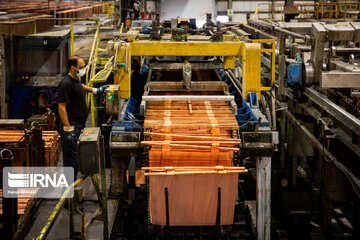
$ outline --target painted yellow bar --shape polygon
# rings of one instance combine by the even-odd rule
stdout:
[[[224,57],[224,68],[227,69],[235,69],[235,56],[231,57]]]
[[[267,52],[272,53],[274,51],[271,49],[262,49],[261,52]]]
[[[217,43],[211,42],[197,42],[193,41],[183,42],[149,41],[136,41],[131,43],[131,55],[134,56],[241,56],[241,50],[245,42],[221,42]]]
[[[254,43],[263,43],[272,44],[271,49],[262,49],[261,52],[267,52],[271,53],[271,86],[268,88],[262,88],[262,91],[267,91],[267,89],[271,90],[271,87],[274,85],[275,81],[275,53],[276,41],[271,39],[259,39],[251,41]]]
[[[260,87],[261,91],[269,91],[273,88],[271,87],[261,87],[261,89]]]
[[[71,20],[71,54],[73,57],[74,53],[74,22],[75,21]]]
[[[260,43],[245,43],[242,52],[242,74],[243,78],[242,85],[242,94],[246,101],[248,100],[248,92],[256,92],[257,94],[258,100],[260,100],[261,84],[261,47]]]
[[[125,99],[129,99],[131,94],[131,60],[132,54],[131,56],[132,43],[117,43],[122,45],[118,48],[118,54],[116,58],[116,64],[120,64],[124,65],[119,67],[119,66],[114,69],[114,84],[119,84],[120,86],[120,97]],[[118,44],[115,44],[115,50],[117,45]],[[126,48],[128,48],[127,52]],[[128,54],[125,53],[128,52]]]

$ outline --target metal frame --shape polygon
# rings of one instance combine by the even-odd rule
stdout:
[[[113,47],[119,50],[116,59],[115,64],[123,64],[125,61],[127,66],[115,69],[115,83],[120,84],[120,88],[127,93],[121,93],[123,98],[129,98],[131,89],[131,57],[158,56],[216,56],[224,58],[224,69],[235,69],[235,56],[242,56],[242,71],[243,75],[242,93],[244,98],[248,101],[248,93],[252,92],[256,92],[259,100],[261,91],[270,91],[275,81],[275,40],[256,40],[252,43],[246,43],[241,41],[227,42],[179,42],[157,41],[136,41],[128,43],[119,42]],[[265,52],[272,54],[271,85],[266,87],[261,86],[261,53]],[[261,44],[270,44],[273,46],[268,49],[261,48]],[[119,49],[118,44],[121,44]]]
[[[0,99],[1,115],[0,117],[3,119],[7,118],[6,117],[6,76],[6,68],[5,63],[6,65],[5,56],[4,35],[1,35],[1,56],[0,54],[1,62],[1,77],[0,81],[1,81],[0,87],[1,85],[0,92]]]

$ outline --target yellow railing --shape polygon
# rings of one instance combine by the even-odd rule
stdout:
[[[74,21],[94,21],[96,25],[96,31],[93,37],[93,41],[91,50],[88,63],[87,63],[86,67],[85,84],[92,87],[94,82],[100,82],[98,81],[91,81],[95,76],[97,63],[97,58],[99,50],[100,34],[100,29],[99,18],[57,18],[56,21],[70,21],[70,27],[71,49],[71,55],[75,55],[74,44],[74,39],[78,36],[74,34]],[[86,101],[91,110],[92,114],[92,126],[95,127],[95,113],[96,109],[94,105],[94,98],[90,96],[88,92],[86,96]],[[34,34],[36,34],[36,29],[37,21],[54,21],[54,18],[45,18],[41,19],[34,19]],[[110,73],[105,76],[107,77],[111,74]]]
[[[307,3],[295,4],[299,10],[299,18],[305,18],[326,19],[353,19],[357,18],[357,12],[360,8],[359,3],[354,1],[341,1],[337,2],[329,2]],[[258,3],[258,10],[260,6],[267,6],[267,9],[261,9],[260,13],[268,13],[268,19],[279,21],[284,19],[284,3],[274,3],[276,4],[268,3]],[[281,19],[276,19],[277,14],[281,14]],[[261,18],[258,14],[258,18],[261,19]]]
[[[105,83],[110,75],[113,69],[113,62],[114,56],[112,56],[105,65],[103,69],[97,73],[90,79],[89,86],[93,87],[93,84],[96,83]],[[95,113],[97,110],[95,106],[95,102],[94,95],[91,95],[91,110],[92,122],[92,126],[95,127],[96,125],[95,117]]]
[[[275,82],[275,52],[276,42],[275,40],[261,39],[259,40],[254,40],[251,42],[256,43],[261,43],[262,45],[267,44],[271,44],[271,48],[261,48],[261,53],[266,53],[266,52],[271,54],[271,81],[270,86],[264,86],[260,87],[260,91],[270,91],[272,88]]]

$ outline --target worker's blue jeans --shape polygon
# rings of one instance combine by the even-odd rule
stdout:
[[[84,123],[80,123],[72,121],[69,121],[70,125],[74,126],[75,128],[75,137],[71,138],[67,137],[67,133],[64,131],[62,127],[61,128],[62,149],[63,155],[63,166],[66,166],[73,167],[74,171],[74,182],[77,178],[77,174],[79,169],[79,158],[77,148],[77,142],[79,138],[81,131],[84,129],[85,125]]]

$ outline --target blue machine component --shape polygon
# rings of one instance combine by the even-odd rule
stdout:
[[[302,82],[302,63],[300,62],[290,62],[287,68],[287,82],[291,84],[296,84],[294,83],[301,84]]]
[[[143,27],[142,29],[142,33],[146,34],[150,34],[151,31],[152,30],[146,27]]]
[[[259,109],[259,105],[256,93],[249,93],[250,102],[248,103],[244,100],[240,94],[233,85],[233,83],[228,78],[223,69],[218,69],[217,72],[222,80],[229,85],[229,90],[230,94],[234,96],[236,103],[238,107],[236,118],[240,128],[245,128],[249,125],[256,125],[260,116],[262,119],[260,125],[262,127],[270,127],[270,123],[262,113]]]
[[[126,106],[124,116],[120,121],[115,121],[112,123],[112,127],[110,135],[111,142],[126,143],[130,142],[135,145],[140,144],[140,137],[142,132],[142,128],[141,121],[135,118],[133,114],[134,113],[136,109],[135,107],[137,102],[135,98],[130,97]],[[124,148],[128,147],[126,144],[120,148]]]
[[[147,77],[148,72],[149,74],[150,68],[145,64],[144,63],[140,69],[140,75],[144,76],[145,74]]]
[[[116,121],[114,123],[113,121],[113,126],[112,131],[123,132],[123,133],[128,132],[141,132],[143,127],[135,122],[131,121],[124,121],[120,122]]]
[[[133,115],[136,109],[135,107],[137,103],[137,100],[135,98],[131,97],[130,97],[127,104],[125,112],[123,119],[121,119],[121,122],[126,121],[133,121],[138,122]]]
[[[250,108],[254,109],[255,108],[259,108],[259,104],[257,94],[256,92],[249,92],[248,95],[249,102]]]

